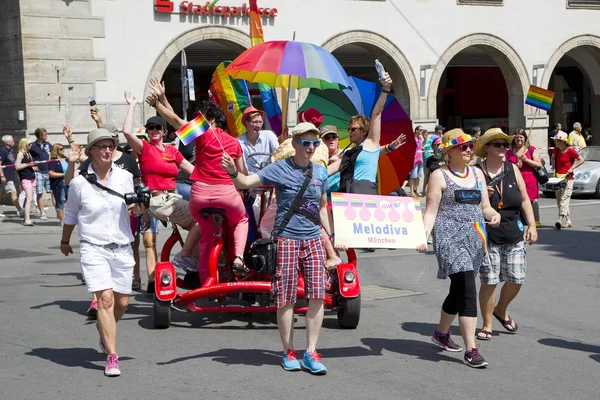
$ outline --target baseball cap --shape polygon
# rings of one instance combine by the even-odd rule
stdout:
[[[309,122],[302,122],[298,124],[293,128],[292,129],[290,133],[291,137],[295,137],[300,136],[307,133],[313,133],[319,136],[320,134],[319,130],[315,127],[315,125]]]
[[[148,119],[145,125],[146,128],[149,125],[154,124],[162,126],[166,131],[167,127],[167,122],[162,117],[158,116],[153,116]]]
[[[336,126],[330,125],[326,125],[320,128],[320,135],[323,136],[329,133],[333,133],[338,134],[338,131]]]

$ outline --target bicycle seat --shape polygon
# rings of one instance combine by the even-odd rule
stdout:
[[[206,217],[210,215],[217,216],[225,217],[225,209],[219,208],[214,208],[210,207],[208,208],[204,208],[200,209],[200,213],[204,216]]]

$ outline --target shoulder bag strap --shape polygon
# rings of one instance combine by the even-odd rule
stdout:
[[[114,191],[114,190],[107,187],[98,182],[96,175],[86,175],[85,177],[88,182],[95,185],[96,186],[103,190],[104,190],[110,194],[125,200],[125,196],[118,192]]]
[[[271,238],[277,236],[284,231],[291,219],[296,209],[299,205],[302,198],[312,178],[312,172],[313,166],[311,162],[310,168],[304,173],[305,179],[291,206],[286,213],[280,226],[272,231]]]

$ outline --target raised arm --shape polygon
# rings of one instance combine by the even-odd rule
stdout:
[[[155,109],[157,113],[163,117],[167,122],[177,130],[179,129],[187,123],[187,121],[183,120],[172,111],[159,102],[157,96],[153,94],[153,95],[147,97],[146,102]]]
[[[141,139],[136,136],[133,132],[133,121],[135,109],[137,102],[136,98],[129,92],[125,91],[124,93],[125,99],[129,106],[126,117],[123,124],[123,132],[126,139],[128,143],[132,149],[136,154],[141,154],[143,149],[143,143]]]
[[[158,98],[158,101],[167,109],[174,113],[174,111],[167,98],[165,92],[165,88],[164,81],[160,82],[156,77],[151,77],[149,87],[152,92],[155,93]]]
[[[406,135],[402,134],[400,134],[398,138],[392,142],[387,145],[384,145],[380,146],[380,155],[384,155],[388,153],[396,150],[402,146],[405,143]]]
[[[72,180],[77,176],[79,172],[76,168],[76,163],[80,158],[81,146],[74,143],[71,148],[69,153],[67,170],[64,177],[65,185],[69,185]]]
[[[250,189],[258,187],[262,185],[262,182],[257,174],[251,174],[247,176],[239,173],[234,160],[228,154],[224,152],[222,157],[221,166],[230,176],[235,186],[239,189]]]
[[[381,82],[383,88],[381,93],[373,109],[371,119],[370,130],[367,137],[366,141],[371,141],[371,145],[367,147],[371,150],[374,150],[379,147],[379,145],[381,134],[381,120],[382,114],[385,104],[387,100],[387,96],[390,92],[390,89],[392,85],[392,80],[386,72],[386,80]]]

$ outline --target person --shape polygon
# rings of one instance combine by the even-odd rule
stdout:
[[[481,127],[477,126],[473,126],[470,131],[470,134],[472,138],[476,141],[480,138],[481,134]]]
[[[356,146],[352,149],[345,151],[342,159],[336,162],[340,172],[340,191],[351,193],[378,195],[377,174],[380,151],[380,144],[382,113],[393,82],[386,72],[386,81],[381,81],[382,90],[378,99],[373,108],[371,119],[362,115],[357,115],[350,118],[348,130],[350,142]]]
[[[439,146],[442,142],[440,137],[437,137],[431,142],[432,146],[432,156],[428,158],[425,164],[424,192],[426,197],[427,187],[431,174],[436,170],[442,167],[446,164],[446,160],[441,154],[439,150]]]
[[[441,139],[445,129],[442,125],[436,125],[433,133],[429,135],[423,145],[423,155],[425,163],[433,154],[433,148],[432,143],[435,138],[438,137]]]
[[[63,225],[64,215],[64,208],[67,195],[64,177],[69,163],[65,162],[64,145],[56,143],[51,147],[50,160],[54,160],[48,164],[48,171],[50,179],[50,184],[55,203],[55,208],[57,217],[59,220],[61,225]]]
[[[52,193],[50,185],[50,178],[48,172],[48,161],[50,156],[51,144],[47,141],[48,135],[46,128],[37,128],[34,133],[36,137],[36,141],[31,144],[30,151],[33,161],[38,162],[35,174],[37,202],[41,220],[47,220],[47,216],[45,212],[45,206],[44,193]]]
[[[592,144],[593,137],[591,129],[591,127],[588,127],[584,129],[583,134],[585,141],[586,145],[588,146]]]
[[[191,192],[191,199],[189,203],[189,210],[198,223],[199,231],[203,233],[198,244],[200,257],[199,266],[199,285],[203,284],[208,276],[209,253],[215,239],[210,232],[214,232],[214,228],[212,218],[204,218],[200,210],[204,208],[221,208],[225,210],[227,224],[233,239],[233,254],[232,269],[239,274],[244,274],[249,271],[245,264],[243,256],[248,235],[248,219],[242,199],[224,170],[220,167],[222,154],[227,153],[235,160],[237,168],[242,173],[246,173],[241,145],[237,140],[216,125],[215,120],[225,121],[225,115],[218,105],[211,101],[205,101],[201,111],[210,126],[209,130],[202,135],[195,139],[196,153],[196,164],[191,173],[190,179],[194,181]],[[177,129],[181,128],[187,122],[180,118],[171,110],[167,109],[154,95],[147,98],[147,102],[156,109],[159,114],[166,118],[173,127]]]
[[[555,224],[556,229],[567,228],[572,228],[573,226],[570,216],[570,203],[573,187],[573,171],[584,162],[583,157],[570,146],[566,132],[559,131],[554,138],[555,146],[552,157],[552,164],[554,172],[554,177],[567,179],[567,183],[565,188],[556,192],[556,197],[558,209],[559,219]]]
[[[424,224],[427,237],[433,229],[433,244],[439,267],[437,277],[441,279],[451,278],[450,291],[442,306],[439,324],[431,339],[434,344],[447,351],[459,352],[463,349],[451,339],[450,326],[458,313],[459,325],[466,349],[463,360],[466,365],[476,368],[484,367],[488,365],[475,344],[475,334],[477,322],[477,298],[475,278],[484,258],[486,247],[484,217],[489,221],[491,226],[499,226],[501,216],[491,207],[485,186],[482,183],[485,179],[482,171],[466,165],[470,159],[474,140],[460,129],[454,129],[445,133],[442,139],[442,154],[447,158],[447,164],[432,173],[428,188]],[[427,251],[427,243],[417,246],[417,251]]]
[[[513,136],[511,147],[506,153],[506,160],[516,165],[519,169],[526,186],[528,196],[531,202],[534,214],[536,227],[541,226],[538,200],[539,198],[539,188],[535,172],[535,170],[543,166],[540,156],[534,146],[525,147],[528,139],[524,128],[519,128]]]
[[[308,173],[312,180],[303,196],[303,204],[294,213],[282,232],[277,231],[278,255],[276,274],[271,287],[271,292],[277,308],[277,321],[284,352],[282,366],[286,371],[294,371],[302,369],[293,344],[294,318],[293,311],[298,283],[298,274],[302,273],[305,284],[305,294],[308,301],[308,308],[306,316],[306,350],[303,357],[303,366],[314,374],[325,374],[328,370],[323,364],[316,348],[323,319],[325,294],[329,284],[329,275],[325,267],[325,258],[324,241],[321,235],[321,224],[327,233],[331,234],[327,213],[327,170],[322,166],[310,161],[315,149],[322,143],[318,140],[319,130],[311,123],[301,122],[291,130],[295,152],[294,156],[272,163],[257,173],[246,176],[239,174],[233,160],[227,153],[223,153],[222,166],[236,186],[241,189],[248,189],[264,185],[275,185],[277,204],[276,226],[280,226],[286,214],[294,201]]]
[[[553,129],[554,130],[550,131],[548,139],[549,139],[549,143],[555,137],[558,132],[562,131],[562,123],[560,122],[555,122],[553,125]],[[551,160],[553,151],[553,146],[552,148],[549,144],[548,151],[548,159]]]
[[[124,91],[124,97],[129,106],[123,126],[123,132],[128,143],[137,155],[143,183],[153,192],[149,212],[152,217],[170,221],[189,231],[181,250],[173,259],[173,265],[187,272],[195,273],[199,262],[193,257],[193,253],[200,237],[200,231],[190,212],[188,202],[179,196],[175,195],[176,185],[175,181],[179,168],[191,174],[195,167],[184,158],[180,152],[174,146],[164,145],[163,138],[167,131],[167,122],[159,116],[151,117],[147,120],[145,125],[150,141],[142,140],[133,133],[133,116],[138,101],[130,92]],[[156,233],[152,232],[149,236],[144,235],[144,245],[146,249],[146,262],[148,277],[147,294],[153,294],[155,289],[154,271],[157,259],[156,244]]]
[[[21,208],[18,201],[17,192],[14,181],[14,175],[16,158],[13,149],[15,143],[14,138],[10,135],[5,135],[1,138],[4,145],[0,150],[0,199],[2,199],[7,192],[10,196],[11,202],[17,210],[20,215],[21,212]],[[5,215],[0,213],[0,217],[5,217]],[[11,165],[8,167],[4,166]]]
[[[19,142],[17,155],[15,163],[15,169],[18,173],[21,183],[21,187],[26,196],[23,208],[24,212],[23,214],[24,218],[22,225],[27,226],[34,226],[34,224],[30,218],[31,207],[33,199],[33,193],[36,183],[36,178],[35,173],[38,169],[38,165],[34,164],[32,156],[30,152],[31,147],[31,142],[26,138],[22,138]]]
[[[421,136],[423,131],[422,127],[420,125],[415,128],[415,133],[416,151],[415,151],[413,168],[410,174],[409,186],[410,190],[410,196],[415,197],[421,197],[422,193],[419,192],[420,180],[423,176],[423,150],[422,152],[423,144],[423,137]]]
[[[119,143],[108,130],[100,128],[89,132],[87,140],[86,155],[92,159],[85,176],[81,175],[73,179],[70,185],[70,191],[65,210],[65,219],[60,246],[61,253],[67,256],[74,253],[70,240],[76,225],[80,244],[81,269],[88,291],[95,294],[99,301],[99,305],[96,325],[100,338],[100,350],[108,355],[104,373],[110,377],[120,375],[116,345],[116,325],[126,311],[131,290],[134,261],[130,243],[134,241],[130,226],[129,209],[123,198],[98,187],[87,179],[92,179],[121,195],[133,192],[134,187],[132,174],[115,166],[112,160],[112,153]],[[138,214],[142,210],[138,204],[135,209]]]
[[[483,161],[475,166],[484,172],[490,204],[501,216],[501,221],[498,227],[487,228],[488,240],[488,256],[484,257],[480,272],[481,285],[479,299],[484,324],[476,337],[480,340],[492,340],[492,316],[496,318],[508,332],[517,333],[518,326],[507,312],[507,308],[516,297],[524,283],[527,267],[527,261],[525,245],[526,240],[531,245],[537,241],[538,236],[531,202],[528,193],[526,182],[517,165],[511,161],[507,153],[510,144],[519,138],[523,143],[517,145],[521,149],[524,144],[524,133],[519,131],[511,138],[496,127],[487,131],[482,138],[478,140],[475,146],[475,152]],[[504,281],[498,302],[495,304],[497,284]],[[504,176],[496,185],[489,186],[490,181],[500,175]],[[524,215],[529,228],[525,230],[520,215]]]
[[[238,138],[243,152],[243,157],[244,163],[247,169],[248,173],[256,173],[265,165],[269,163],[269,158],[277,149],[279,145],[277,136],[271,131],[262,129],[266,115],[264,111],[259,110],[252,106],[245,109],[242,117],[242,121],[247,130],[245,133]],[[262,155],[256,155],[248,159],[249,156],[258,153]]]
[[[586,147],[587,145],[585,138],[582,132],[582,126],[580,122],[576,122],[573,126],[573,131],[569,134],[568,138],[568,142],[571,147],[577,152]]]

